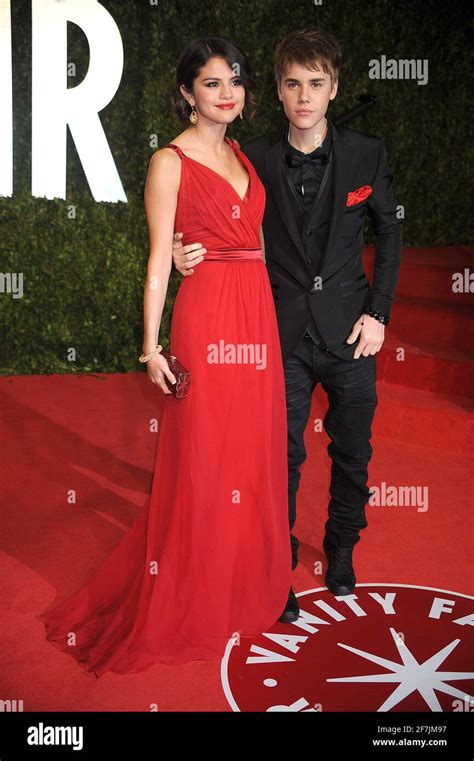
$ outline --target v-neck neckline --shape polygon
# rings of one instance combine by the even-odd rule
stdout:
[[[232,184],[224,177],[210,167],[184,153],[181,147],[176,144],[170,143],[167,145],[177,147],[181,152],[184,157],[198,164],[211,172],[218,177],[229,186],[241,203],[244,203],[249,194],[251,181],[251,176],[250,172],[243,162],[234,150],[234,149],[226,135],[224,139],[231,149],[241,165],[244,168],[248,175],[249,180],[246,192],[242,199]]]

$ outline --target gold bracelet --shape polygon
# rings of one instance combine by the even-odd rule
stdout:
[[[144,363],[146,362],[161,352],[163,347],[159,344],[156,349],[152,352],[146,355],[143,353],[138,357],[139,362]]]

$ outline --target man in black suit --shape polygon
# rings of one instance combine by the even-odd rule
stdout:
[[[328,395],[329,407],[322,423],[331,441],[327,449],[332,461],[329,505],[323,547],[329,562],[325,577],[327,588],[337,596],[353,593],[356,582],[351,556],[361,530],[367,526],[365,507],[370,495],[367,485],[372,420],[377,403],[376,386],[376,354],[382,346],[398,278],[401,253],[401,232],[383,138],[337,126],[325,117],[329,101],[336,97],[341,53],[336,38],[317,29],[306,29],[288,34],[276,48],[275,71],[279,94],[288,120],[279,131],[246,142],[241,149],[251,161],[267,191],[263,226],[265,258],[274,297],[284,364],[288,426],[288,494],[292,568],[296,567],[299,542],[292,531],[296,518],[296,496],[300,480],[300,468],[306,457],[304,433],[310,412],[312,392],[319,382]],[[375,238],[375,269],[371,287],[362,266],[363,224],[366,211],[372,221]],[[202,250],[192,244],[181,248],[177,242],[173,252],[174,265],[184,274],[200,260]],[[292,588],[280,621],[295,621],[300,611]]]

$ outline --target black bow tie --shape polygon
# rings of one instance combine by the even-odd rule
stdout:
[[[320,149],[308,155],[299,156],[291,152],[286,153],[285,157],[287,164],[291,167],[295,167],[300,166],[306,164],[310,164],[314,161],[321,161],[321,163],[326,163],[329,157],[326,149]]]

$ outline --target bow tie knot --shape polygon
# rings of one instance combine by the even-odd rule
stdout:
[[[325,164],[328,160],[328,152],[324,149],[319,149],[308,155],[299,156],[291,152],[287,152],[285,157],[287,163],[290,167],[294,167],[301,166],[305,164],[310,164],[315,161],[320,161]]]

